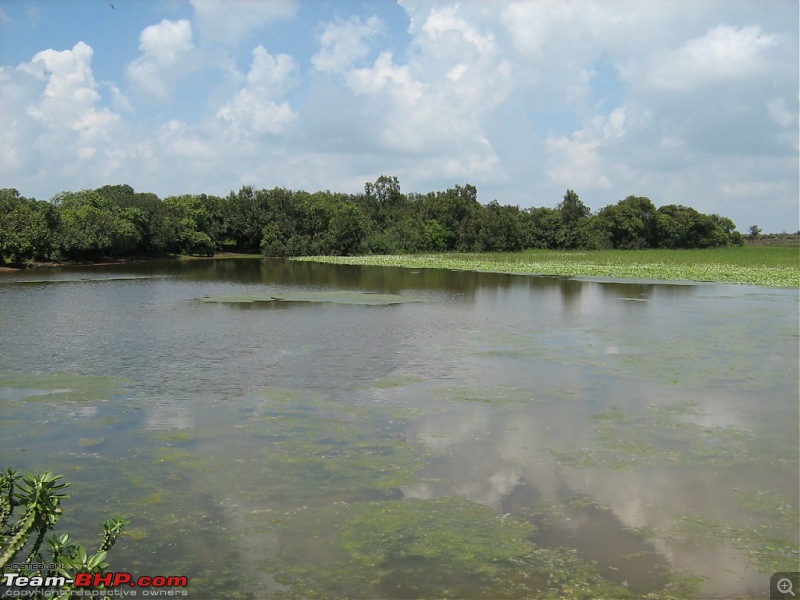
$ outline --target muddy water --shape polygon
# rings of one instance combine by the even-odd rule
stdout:
[[[99,520],[118,513],[132,521],[112,553],[112,567],[140,574],[188,575],[192,597],[533,597],[583,588],[590,596],[667,595],[677,590],[706,597],[766,596],[771,572],[798,569],[798,292],[742,286],[628,283],[441,271],[333,266],[261,260],[213,260],[51,270],[0,275],[0,457],[18,470],[54,469],[73,483],[62,526],[88,545],[96,543]]]

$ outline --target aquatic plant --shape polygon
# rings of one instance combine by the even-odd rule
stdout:
[[[581,251],[528,250],[519,252],[423,254],[344,257],[324,256],[298,257],[291,260],[357,265],[396,266],[417,269],[431,268],[517,274],[598,277],[748,284],[773,287],[800,287],[800,255],[796,249],[780,247],[728,247],[723,249],[695,250],[603,250]]]
[[[92,402],[105,401],[110,397],[120,393],[122,385],[125,381],[123,378],[65,373],[56,373],[35,375],[31,374],[0,371],[0,400],[23,400],[30,401],[51,400],[79,402]]]
[[[281,540],[281,548],[275,568],[277,581],[290,587],[281,598],[374,597],[411,598],[628,598],[632,595],[626,588],[603,579],[594,566],[582,561],[573,550],[538,548],[530,540],[534,528],[529,523],[498,514],[488,507],[456,497],[426,500],[397,500],[377,502],[338,503],[317,509],[300,510],[275,525]],[[308,561],[313,554],[318,560]]]
[[[422,301],[416,298],[392,294],[378,294],[355,291],[322,291],[318,292],[266,293],[208,296],[201,298],[202,303],[226,303],[241,304],[264,303],[324,303],[366,305],[372,306],[400,304]]]

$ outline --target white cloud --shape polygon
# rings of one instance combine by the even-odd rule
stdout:
[[[732,80],[745,80],[763,70],[766,65],[765,51],[777,45],[777,36],[763,33],[758,26],[733,27],[722,24],[711,29],[701,37],[689,40],[676,50],[657,53],[650,63],[642,66],[646,69],[645,82],[658,89],[673,91],[685,91],[717,85],[721,82]]]
[[[53,124],[77,127],[79,122],[100,98],[91,68],[93,49],[80,41],[73,49],[59,52],[51,49],[37,53],[33,58],[31,66],[38,71],[37,76],[47,81],[41,100],[28,108],[27,113],[40,121]]]
[[[383,30],[383,22],[374,15],[364,19],[354,16],[346,20],[340,18],[324,25],[322,32],[319,36],[320,50],[312,58],[311,62],[318,71],[337,73],[345,70],[368,55],[370,51],[370,47],[367,42],[378,36]]]
[[[271,97],[281,96],[291,84],[291,79],[296,67],[295,61],[288,54],[271,55],[263,46],[259,45],[252,52],[253,59],[251,68],[247,76],[247,82],[249,86]]]
[[[399,66],[394,63],[394,58],[391,52],[382,52],[371,67],[353,69],[348,73],[346,78],[350,88],[357,94],[374,94],[384,92],[403,98],[412,103],[421,99],[425,85],[420,82],[414,80],[407,66]]]
[[[482,201],[554,206],[570,186],[594,209],[633,194],[649,195],[657,204],[675,202],[731,216],[739,225],[754,221],[769,231],[784,227],[762,220],[757,204],[796,216],[798,87],[797,5],[777,2],[770,12],[751,0],[649,2],[618,0],[612,2],[399,0],[401,8],[357,3],[329,5],[291,2],[194,0],[191,20],[164,20],[140,31],[138,55],[128,57],[126,88],[104,61],[103,80],[98,86],[91,69],[92,51],[85,43],[63,51],[47,50],[18,66],[0,66],[1,174],[27,195],[49,195],[62,189],[79,189],[89,177],[97,185],[121,180],[162,195],[187,191],[222,193],[241,184],[355,191],[381,173],[398,175],[405,191],[427,191],[465,182],[476,183]],[[267,36],[265,26],[278,20],[285,31]]]
[[[612,187],[608,162],[603,158],[605,149],[619,141],[626,134],[626,116],[624,108],[618,108],[606,117],[596,117],[583,129],[574,133],[570,136],[555,136],[547,139],[546,144],[549,157],[547,175],[552,182],[563,188],[593,188],[608,189]]]
[[[213,41],[233,46],[241,42],[244,37],[271,21],[290,18],[294,16],[297,10],[297,1],[291,0],[191,0],[196,20],[201,35]]]
[[[349,89],[366,108],[360,118],[368,120],[368,125],[353,130],[369,130],[377,151],[391,155],[391,164],[402,165],[416,157],[416,166],[409,169],[418,185],[427,185],[430,181],[444,177],[458,181],[467,178],[483,180],[505,177],[501,164],[484,129],[483,117],[505,99],[512,85],[511,66],[499,50],[493,30],[485,30],[483,16],[492,14],[479,4],[445,6],[402,2],[411,17],[411,40],[406,61],[398,60],[391,51],[382,51],[370,66],[351,66],[343,75]]]
[[[282,96],[291,83],[291,78],[296,66],[292,58],[285,54],[281,54],[276,57],[268,53],[261,45],[253,51],[253,59],[246,86],[239,90],[232,99],[217,112],[217,118],[225,122],[228,134],[235,137],[246,137],[251,135],[278,134],[285,125],[293,121],[297,116],[287,101],[279,102]]]
[[[187,20],[170,21],[165,19],[158,24],[147,27],[140,35],[140,50],[142,55],[130,63],[127,69],[127,75],[132,85],[136,86],[138,91],[162,101],[169,99],[179,77],[194,66],[193,61],[195,54],[191,23]]]
[[[422,27],[422,31],[428,39],[435,43],[445,41],[450,35],[455,34],[450,41],[446,41],[445,46],[452,44],[463,47],[465,44],[474,46],[478,53],[485,54],[494,51],[494,43],[493,36],[489,33],[482,33],[475,27],[459,15],[460,4],[431,9]]]
[[[180,160],[207,162],[217,158],[217,153],[208,142],[204,141],[200,135],[185,123],[177,120],[172,120],[162,126],[159,136],[160,145],[164,150],[166,154]]]
[[[0,119],[0,132],[6,148],[0,155],[0,169],[3,173],[20,171],[32,179],[44,179],[73,171],[85,173],[102,162],[105,149],[114,137],[120,119],[119,115],[106,108],[99,106],[101,99],[91,66],[94,49],[80,41],[70,50],[58,51],[50,49],[37,53],[30,62],[24,63],[15,68],[0,68],[0,104],[3,113],[15,117]]]
[[[785,101],[781,98],[772,98],[767,103],[767,107],[770,117],[779,125],[783,127],[796,126],[798,122],[798,116],[797,112],[791,112],[787,109]]]

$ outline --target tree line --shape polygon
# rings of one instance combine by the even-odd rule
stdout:
[[[431,193],[402,193],[397,177],[381,176],[358,194],[295,191],[283,188],[257,189],[247,185],[225,197],[204,194],[171,196],[162,200],[156,194],[136,192],[130,185],[109,185],[92,190],[59,193],[48,202],[24,197],[14,188],[0,189],[0,263],[20,264],[29,261],[84,261],[179,254],[212,255],[219,251],[261,253],[266,256],[386,254],[432,252],[516,251],[530,248],[581,249],[704,248],[743,244],[732,220],[715,214],[707,215],[687,206],[671,204],[657,208],[647,197],[630,196],[593,214],[573,190],[567,190],[557,208],[540,207],[526,209],[493,201],[485,205],[478,201],[476,188],[469,184]]]

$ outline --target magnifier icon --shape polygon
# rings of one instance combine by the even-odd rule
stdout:
[[[788,578],[785,577],[778,580],[776,584],[776,587],[779,592],[783,594],[789,594],[793,597],[797,596],[793,591],[793,585],[792,581]]]

